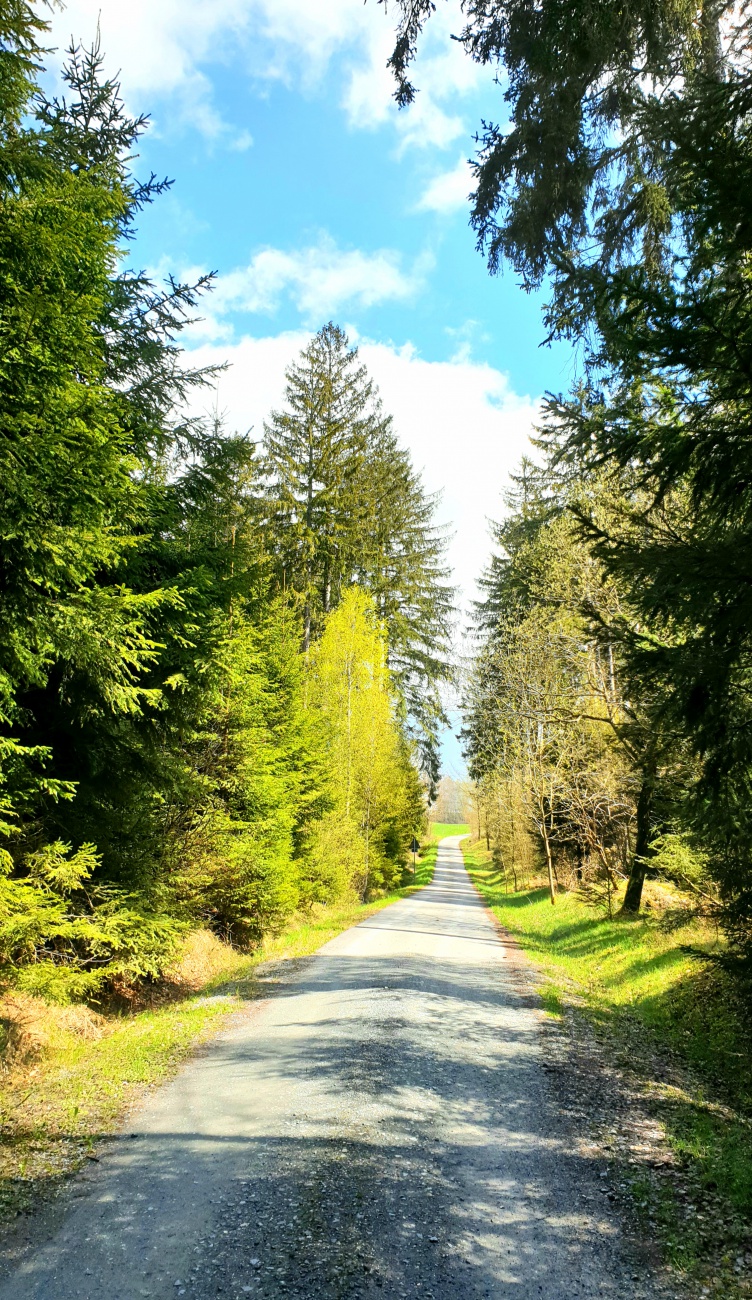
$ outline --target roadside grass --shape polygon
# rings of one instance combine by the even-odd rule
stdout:
[[[253,954],[240,954],[204,930],[192,934],[170,980],[140,995],[140,1002],[99,1012],[85,1005],[51,1006],[38,999],[7,992],[0,1002],[0,1224],[28,1211],[62,1187],[71,1174],[96,1155],[96,1144],[113,1132],[145,1092],[167,1079],[187,1056],[220,1029],[234,1011],[264,990],[262,964],[278,963],[274,974],[285,968],[283,964],[310,955],[339,933],[430,882],[436,861],[437,843],[428,843],[419,853],[414,877],[411,869],[404,874],[405,886],[365,905],[354,900],[336,906],[315,908],[311,914],[296,918],[282,933],[271,937]]]
[[[561,1017],[568,1006],[585,1015],[611,1060],[630,1075],[661,1121],[681,1176],[671,1183],[633,1165],[627,1173],[646,1233],[658,1233],[672,1262],[706,1284],[706,1295],[752,1295],[752,1033],[741,989],[724,970],[706,959],[722,951],[723,944],[713,924],[692,914],[684,897],[662,885],[646,884],[646,909],[637,919],[607,918],[574,894],[560,893],[553,907],[543,887],[509,894],[484,847],[476,842],[463,850],[470,875],[500,923],[516,936],[541,973],[540,993],[546,1012]]]

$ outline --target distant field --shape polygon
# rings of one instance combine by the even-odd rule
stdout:
[[[459,835],[468,833],[469,829],[469,824],[429,823],[429,835],[432,840],[439,840],[448,836]]]

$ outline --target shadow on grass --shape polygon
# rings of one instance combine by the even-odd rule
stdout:
[[[752,1041],[744,1012],[727,973],[701,967],[669,989],[640,999],[630,1008],[601,1008],[600,1013],[588,1012],[601,1034],[612,1042],[664,1126],[686,1182],[680,1207],[665,1206],[667,1227],[674,1252],[701,1260],[749,1248],[752,1202]]]
[[[648,916],[586,917],[557,924],[555,910],[540,906],[548,896],[545,888],[507,894],[497,873],[471,864],[472,874],[489,905],[496,906],[532,957],[544,960],[548,975],[555,983],[558,966],[566,986],[578,994],[579,1014],[585,1014],[611,1058],[627,1070],[630,1083],[659,1117],[679,1161],[686,1190],[677,1197],[672,1183],[656,1180],[649,1168],[628,1172],[628,1179],[644,1178],[646,1203],[662,1227],[662,1237],[674,1259],[693,1265],[749,1247],[752,1206],[752,1029],[743,993],[730,974],[701,960],[687,971],[687,955],[678,937],[667,947],[669,929]],[[555,1014],[558,989],[548,998],[543,997]]]

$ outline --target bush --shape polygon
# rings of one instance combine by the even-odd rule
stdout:
[[[14,874],[9,854],[2,855],[4,874],[0,879],[0,967],[6,981],[28,993],[59,1002],[90,998],[117,984],[160,978],[172,959],[186,926],[174,917],[149,909],[142,900],[91,881],[100,860],[93,844],[86,844],[73,853],[69,845],[58,841],[26,856],[18,874]]]

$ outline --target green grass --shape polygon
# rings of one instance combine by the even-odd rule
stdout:
[[[560,893],[553,907],[544,888],[509,894],[480,844],[462,848],[471,877],[500,922],[516,936],[541,973],[540,992],[546,1013],[560,1016],[568,1005],[586,1016],[615,1063],[626,1069],[651,1098],[695,1199],[705,1214],[688,1219],[666,1187],[653,1180],[650,1195],[632,1170],[633,1193],[641,1205],[649,1204],[653,1227],[659,1228],[670,1259],[702,1277],[715,1247],[728,1256],[710,1290],[739,1286],[739,1277],[724,1272],[736,1252],[747,1244],[752,1206],[752,1037],[740,990],[722,970],[700,957],[719,951],[720,942],[714,927],[680,910],[653,907],[635,919],[609,919],[586,905],[577,895]]]
[[[400,896],[404,896],[416,888],[421,888],[430,883],[433,876],[437,858],[438,844],[436,840],[432,839],[423,844],[417,856],[414,875],[412,865],[413,859],[410,855],[410,865],[405,876],[407,888],[400,891]]]
[[[438,841],[448,836],[461,835],[468,833],[469,829],[469,824],[433,823],[429,823],[429,832],[431,839]]]
[[[260,951],[245,956],[209,939],[210,954],[198,968],[203,972],[190,996],[156,990],[163,1004],[129,1013],[96,1015],[81,1007],[61,1009],[26,1000],[43,1047],[29,1059],[0,1074],[0,1220],[6,1220],[33,1207],[40,1197],[55,1189],[93,1154],[95,1143],[114,1130],[128,1107],[137,1102],[144,1089],[166,1080],[198,1045],[220,1030],[230,1014],[264,988],[258,984],[258,966],[267,962],[287,963],[313,953],[341,932],[431,881],[438,847],[431,842],[418,855],[415,875],[406,872],[404,886],[369,904],[354,902],[317,910],[266,941]]]

